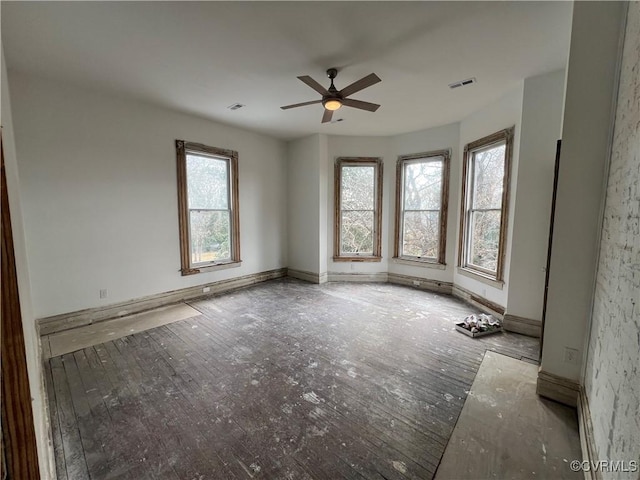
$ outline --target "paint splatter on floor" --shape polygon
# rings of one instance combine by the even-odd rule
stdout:
[[[537,340],[507,333],[475,339],[458,334],[453,327],[454,321],[473,313],[470,307],[452,298],[388,284],[339,284],[315,285],[286,279],[263,283],[237,293],[189,302],[201,315],[47,360],[46,373],[51,411],[70,422],[64,432],[54,423],[54,442],[65,457],[59,462],[58,479],[105,478],[107,470],[114,478],[272,478],[316,478],[392,478],[432,478],[486,349],[537,359]],[[103,448],[84,451],[82,446],[94,444]],[[91,411],[75,410],[89,404]]]
[[[405,463],[400,461],[393,461],[392,464],[395,470],[396,470],[403,474],[407,472],[407,468]]]
[[[304,400],[314,404],[320,404],[321,400],[316,393],[312,391],[313,392],[308,393],[304,393],[303,396]]]

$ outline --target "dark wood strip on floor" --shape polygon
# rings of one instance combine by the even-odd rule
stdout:
[[[282,279],[190,303],[201,315],[48,360],[45,367],[58,479],[333,479],[430,479],[434,475],[486,349],[534,362],[538,359],[538,340],[506,332],[473,340],[453,330],[453,323],[474,311],[455,298],[388,284],[334,283],[320,286],[289,279]]]

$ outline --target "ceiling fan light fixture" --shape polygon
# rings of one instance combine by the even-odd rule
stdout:
[[[342,107],[342,102],[338,99],[333,98],[325,101],[323,103],[324,108],[328,110],[333,111],[337,110]]]

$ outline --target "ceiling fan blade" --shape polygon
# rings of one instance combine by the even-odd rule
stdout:
[[[280,107],[280,108],[284,110],[299,107],[315,104],[321,103],[322,99],[318,100],[317,100],[294,104],[289,105]]]
[[[369,111],[374,113],[380,106],[380,105],[368,102],[346,98],[342,100],[343,105],[351,107]]]
[[[382,81],[375,73],[373,73],[357,81],[342,89],[339,93],[343,98],[353,94],[361,90]]]
[[[324,96],[329,94],[328,90],[312,78],[309,76],[298,76],[297,78],[312,88],[319,93]]]
[[[321,123],[327,123],[331,121],[334,111],[325,109],[324,112]]]

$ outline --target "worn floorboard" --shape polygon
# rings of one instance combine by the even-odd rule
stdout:
[[[189,303],[202,314],[46,360],[46,377],[59,479],[228,479],[263,478],[286,479],[430,479],[434,475],[486,350],[533,362],[538,358],[538,340],[506,332],[473,340],[455,331],[452,323],[475,311],[454,298],[388,284],[333,283],[320,286],[282,278],[242,290]]]

